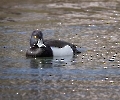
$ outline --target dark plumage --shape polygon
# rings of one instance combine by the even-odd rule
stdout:
[[[34,32],[33,30],[30,40],[30,48],[31,49],[27,50],[26,54],[27,58],[28,56],[33,57],[52,57],[54,56],[57,51],[55,51],[55,53],[54,54],[54,50],[53,52],[54,48],[58,48],[57,50],[61,52],[57,52],[59,53],[57,54],[61,53],[61,56],[62,55],[66,54],[65,53],[64,51],[65,50],[67,49],[59,50],[61,48],[67,47],[65,48],[71,49],[66,51],[68,51],[68,52],[72,50],[73,54],[80,53],[81,53],[79,49],[80,48],[78,48],[74,45],[70,43],[64,41],[58,40],[45,40],[43,39],[43,35],[41,31],[37,30],[35,30]],[[64,54],[62,54],[63,51],[64,52]]]

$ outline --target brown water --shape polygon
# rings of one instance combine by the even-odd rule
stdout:
[[[120,36],[120,1],[118,0],[82,0],[46,0],[42,1],[38,0],[26,0],[28,1],[20,0],[2,0],[0,3],[0,63],[0,100],[91,100],[120,100]],[[33,58],[27,59],[24,54],[29,47],[29,39],[32,31],[36,29],[41,29],[44,35],[44,38],[49,39],[59,39],[70,42],[76,44],[82,48],[86,50],[74,58],[65,57],[64,59],[60,58]]]

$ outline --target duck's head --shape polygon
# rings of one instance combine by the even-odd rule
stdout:
[[[30,40],[30,46],[33,47],[40,47],[38,48],[42,47],[46,47],[44,44],[43,35],[41,31],[37,30],[35,30],[34,32],[33,30]]]

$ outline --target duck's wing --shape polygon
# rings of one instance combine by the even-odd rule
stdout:
[[[52,47],[56,47],[61,48],[67,45],[68,45],[72,48],[74,53],[81,53],[81,49],[78,47],[76,47],[76,45],[69,43],[65,41],[57,40],[46,40],[44,41],[45,45],[47,45]]]
[[[64,41],[58,40],[46,40],[44,41],[45,45],[48,45],[52,47],[56,47],[61,48],[67,45],[72,46],[70,47],[74,47],[76,46],[72,44]]]

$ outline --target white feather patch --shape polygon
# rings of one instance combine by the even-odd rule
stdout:
[[[53,52],[53,56],[73,56],[73,52],[72,48],[68,45],[65,46],[61,48],[55,47],[51,47],[51,48]]]
[[[41,40],[39,39],[37,44],[39,48],[43,46],[43,47],[47,47],[43,44],[42,38]]]

